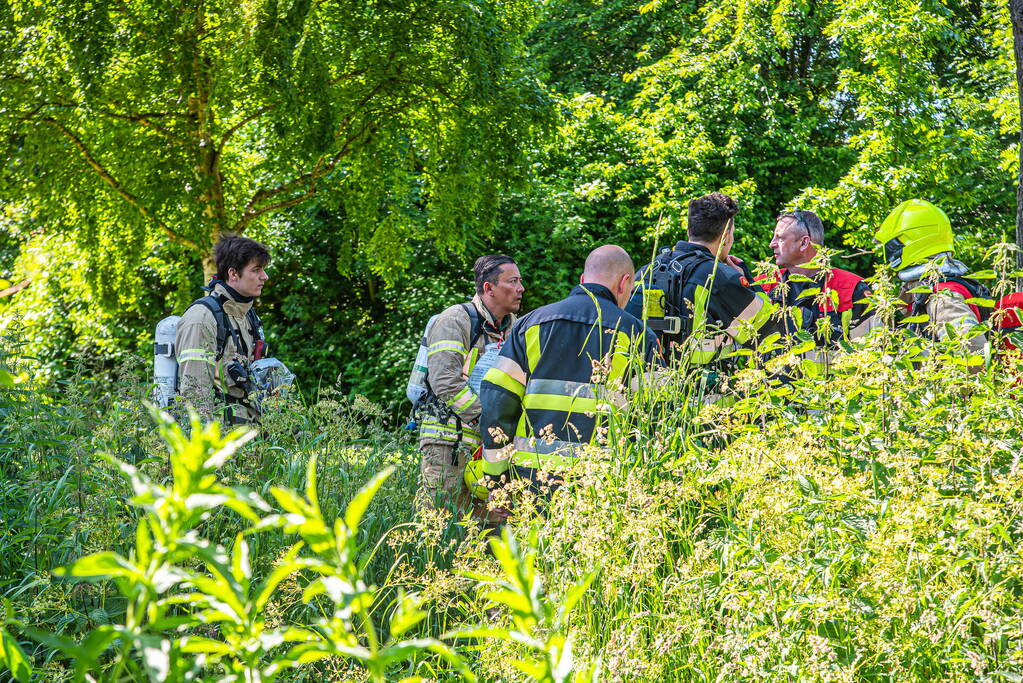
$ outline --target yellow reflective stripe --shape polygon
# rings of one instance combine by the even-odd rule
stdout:
[[[464,346],[460,342],[451,340],[444,340],[434,343],[428,347],[428,356],[432,356],[436,353],[444,351],[453,351],[463,356],[467,354]]]
[[[612,354],[611,368],[608,377],[608,383],[615,383],[623,377],[628,366],[631,355],[632,346],[632,342],[628,334],[619,330],[615,336],[615,345]]]
[[[420,438],[426,437],[439,439],[453,442],[458,440],[459,433],[457,429],[438,424],[421,424],[419,434]],[[461,434],[462,442],[468,445],[474,446],[479,444],[480,440],[479,434],[474,430],[463,427]]]
[[[768,321],[775,309],[775,306],[768,296],[761,292],[754,292],[755,299],[733,322],[729,330],[735,330],[734,338],[740,344],[744,343]],[[749,319],[742,317],[759,300],[760,306]]]
[[[577,412],[587,412],[594,413],[608,409],[607,404],[598,403],[597,399],[583,397],[536,393],[525,395],[522,404],[524,409],[561,411],[566,413]]]
[[[719,355],[720,350],[693,348],[691,351],[690,362],[694,364],[710,364]]]
[[[187,349],[177,354],[177,362],[180,363],[194,361],[205,362],[211,364],[215,364],[215,361],[211,353],[204,349],[198,348],[194,349]]]
[[[475,347],[470,350],[469,354],[469,358],[467,362],[466,374],[471,375],[472,372],[478,360],[479,354],[479,349]]]
[[[469,386],[467,384],[462,390],[457,393],[454,397],[447,402],[448,406],[455,410],[460,412],[470,405],[476,397]]]
[[[483,381],[502,388],[517,396],[521,399],[525,392],[525,386],[509,374],[493,366],[485,375]]]
[[[540,343],[539,338],[540,330],[539,325],[535,325],[525,330],[525,335],[527,358],[530,374],[534,371],[539,361],[540,355]]]
[[[492,461],[484,457],[483,464],[483,473],[495,476],[501,475],[508,471],[511,461],[508,457]],[[486,457],[486,450],[484,454]]]
[[[514,461],[517,466],[539,469],[551,472],[564,472],[572,468],[579,460],[576,456],[552,454],[546,454],[517,451],[514,457]]]

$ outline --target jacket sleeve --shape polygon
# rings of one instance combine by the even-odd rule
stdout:
[[[436,321],[427,336],[428,353],[427,366],[430,386],[439,399],[455,413],[463,422],[474,423],[480,414],[480,403],[478,398],[468,385],[468,378],[465,372],[466,357],[471,350],[466,347],[470,342],[471,322],[463,310],[441,315]]]
[[[965,338],[980,323],[973,311],[962,295],[957,292],[947,289],[943,289],[930,296],[927,305],[927,312],[934,327],[938,340],[945,340],[948,328],[952,329],[959,335]],[[977,333],[967,340],[970,352],[979,355],[984,354],[987,344],[986,336],[982,333]]]
[[[483,446],[484,473],[491,477],[497,477],[509,470],[514,449],[514,437],[523,412],[522,403],[528,378],[528,365],[520,325],[516,325],[510,337],[503,347],[494,367],[487,372],[481,385],[482,412],[480,422],[480,430]]]
[[[206,307],[194,306],[183,315],[178,324],[175,344],[178,367],[178,392],[182,399],[206,417],[211,417],[215,408],[219,368],[216,357],[216,320]]]

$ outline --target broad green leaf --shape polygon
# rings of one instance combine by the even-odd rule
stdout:
[[[0,664],[8,669],[14,678],[20,683],[28,683],[32,675],[32,668],[17,642],[4,628],[0,627]]]
[[[367,484],[362,487],[349,504],[345,511],[344,520],[349,532],[354,533],[374,496],[387,478],[395,471],[393,466],[389,466],[375,475]]]
[[[95,579],[118,578],[139,579],[142,575],[141,570],[134,564],[116,553],[105,551],[78,559],[68,568],[61,568],[54,572],[59,575],[65,574],[77,578]]]

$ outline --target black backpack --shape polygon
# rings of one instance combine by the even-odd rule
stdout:
[[[692,333],[692,309],[684,303],[683,292],[685,287],[691,279],[696,269],[708,260],[714,260],[709,255],[696,251],[685,252],[680,255],[666,247],[644,271],[641,276],[644,288],[664,291],[663,307],[665,316],[650,316],[647,321],[649,328],[661,335],[664,344],[684,342]]]
[[[248,356],[250,351],[241,336],[240,332],[231,324],[224,308],[224,303],[227,299],[223,295],[211,292],[215,283],[211,282],[209,286],[202,288],[210,293],[196,300],[186,308],[186,311],[192,307],[198,305],[205,307],[212,313],[217,325],[217,335],[216,360],[220,360],[224,356],[228,335],[233,338],[236,348],[240,349],[244,355]],[[260,320],[254,309],[250,308],[246,315],[246,320],[250,327],[250,331],[254,342],[265,341],[262,325]]]

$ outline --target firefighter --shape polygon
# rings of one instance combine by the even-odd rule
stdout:
[[[849,271],[837,268],[823,269],[809,265],[818,254],[818,247],[824,244],[824,225],[813,211],[797,210],[779,214],[770,245],[778,268],[774,275],[761,275],[756,280],[775,303],[785,306],[797,306],[802,313],[801,328],[816,333],[823,333],[833,340],[841,338],[846,329],[850,339],[862,338],[871,329],[878,325],[877,318],[871,314],[867,297],[870,291],[869,284],[861,277]],[[818,296],[803,296],[804,292],[813,289],[821,290]],[[820,322],[828,322],[826,332]]]
[[[976,281],[965,277],[969,269],[954,257],[954,241],[950,220],[942,210],[925,200],[913,199],[899,204],[886,218],[873,238],[884,246],[886,260],[903,284],[900,295],[905,302],[910,316],[928,315],[927,322],[910,324],[911,329],[924,336],[943,341],[952,330],[964,341],[969,354],[986,356],[988,351],[986,335],[976,327],[987,318],[986,311],[966,300],[989,297],[987,289]],[[930,292],[912,292],[922,286],[928,288]]]
[[[669,358],[676,360],[684,355],[683,348],[691,338],[689,356],[695,364],[708,364],[727,356],[729,351],[748,341],[756,334],[765,334],[773,308],[769,299],[760,287],[752,284],[752,276],[742,261],[731,255],[738,207],[732,198],[722,193],[714,193],[691,200],[688,206],[688,241],[679,241],[673,250],[664,250],[651,264],[640,271],[636,288],[626,308],[630,314],[645,321],[659,336]],[[696,306],[701,290],[707,293],[705,306]],[[703,327],[706,331],[694,336]]]
[[[258,421],[259,412],[251,400],[252,387],[250,365],[263,357],[264,348],[262,327],[253,309],[254,300],[261,294],[268,277],[265,269],[271,258],[265,245],[244,237],[224,235],[214,247],[213,258],[218,272],[207,288],[210,294],[196,301],[185,311],[177,325],[175,344],[177,351],[177,384],[180,397],[207,419],[221,413],[228,424],[246,424]]]
[[[512,475],[525,478],[536,491],[539,481],[556,482],[577,460],[585,444],[590,444],[605,415],[609,392],[620,395],[621,388],[631,386],[636,364],[632,360],[654,361],[660,357],[657,340],[639,319],[622,310],[633,289],[635,273],[632,260],[622,248],[607,244],[590,252],[578,284],[564,300],[539,308],[519,320],[502,349],[494,367],[486,374],[481,387],[482,414],[480,428],[483,441],[483,472],[492,485],[504,484]]]
[[[489,344],[503,342],[515,319],[514,313],[519,310],[524,290],[519,269],[512,258],[502,255],[487,255],[479,258],[474,266],[476,294],[469,303],[452,305],[440,313],[430,327],[426,337],[428,394],[421,410],[419,437],[421,456],[421,502],[429,506],[440,504],[462,505],[470,499],[463,483],[463,471],[469,456],[480,443],[479,427],[480,400],[468,383],[476,362]]]

